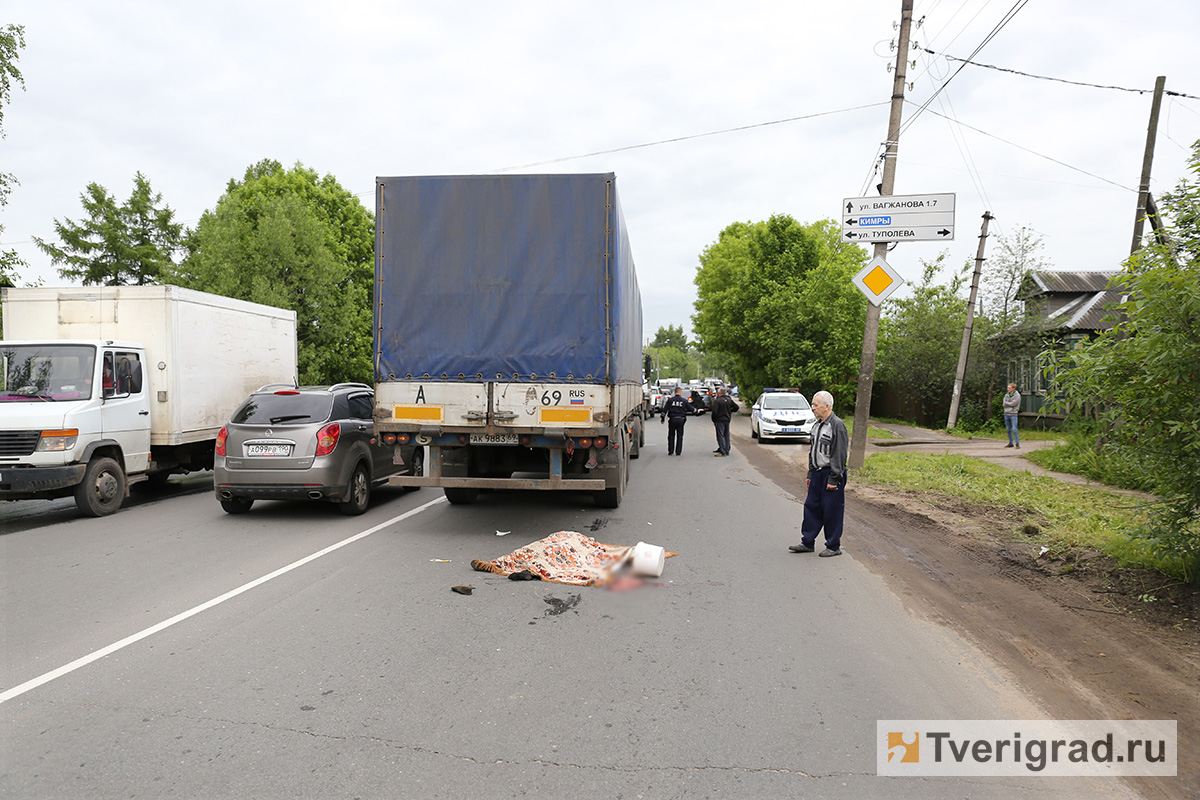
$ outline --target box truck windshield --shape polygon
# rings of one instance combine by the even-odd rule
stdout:
[[[3,359],[3,382],[0,386],[0,402],[46,402],[84,400],[92,398],[92,379],[96,353],[95,347],[83,345],[46,344],[5,344],[0,354]]]

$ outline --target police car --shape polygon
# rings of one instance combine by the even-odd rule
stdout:
[[[754,405],[751,418],[751,436],[762,442],[772,439],[793,439],[803,441],[810,441],[813,428],[816,422],[816,417],[807,399],[796,388],[765,388]]]

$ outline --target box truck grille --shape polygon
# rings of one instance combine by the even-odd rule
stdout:
[[[40,437],[40,431],[0,431],[0,456],[27,456],[33,453]]]

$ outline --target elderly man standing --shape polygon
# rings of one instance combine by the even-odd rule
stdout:
[[[814,551],[817,534],[824,528],[825,548],[819,555],[824,558],[841,555],[840,541],[844,515],[844,492],[849,441],[846,425],[833,412],[833,397],[828,391],[820,391],[813,396],[812,409],[819,421],[813,430],[806,484],[808,490],[805,502],[800,544],[790,546],[789,550],[799,553],[809,553]]]

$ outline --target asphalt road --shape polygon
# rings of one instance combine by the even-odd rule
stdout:
[[[714,459],[711,423],[702,417],[688,423],[683,458],[665,457],[665,428],[653,423],[621,509],[600,510],[585,495],[486,492],[473,507],[449,506],[438,490],[380,492],[365,516],[346,519],[331,506],[260,502],[245,516],[225,516],[202,477],[173,487],[166,496],[139,497],[112,518],[80,519],[66,502],[0,506],[0,620],[4,626],[0,667],[0,797],[279,797],[929,798],[1124,797],[1120,785],[1079,779],[885,778],[876,774],[876,719],[1038,718],[1039,709],[996,665],[948,629],[915,617],[853,555],[828,560],[788,553],[797,538],[800,504],[739,454]],[[625,592],[509,580],[469,569],[471,558],[492,559],[563,528],[622,545],[645,541],[677,551],[659,581]],[[449,591],[462,582],[477,587],[470,597]]]

